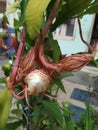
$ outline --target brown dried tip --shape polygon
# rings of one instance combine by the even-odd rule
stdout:
[[[90,62],[93,58],[93,54],[74,54],[74,55],[66,57],[60,61],[60,65],[59,68],[60,66],[60,71],[78,71],[79,70]]]

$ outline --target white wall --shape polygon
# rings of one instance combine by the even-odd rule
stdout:
[[[66,40],[58,39],[59,44],[61,49],[62,54],[68,54],[68,55],[80,52],[87,52],[88,50],[87,46],[82,42],[79,34],[79,29],[77,24],[76,33],[75,39],[71,40]],[[94,23],[95,15],[85,15],[81,20],[82,30],[84,39],[89,43],[90,43],[91,36],[92,32],[93,25]]]

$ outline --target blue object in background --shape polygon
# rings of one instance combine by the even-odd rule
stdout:
[[[11,49],[7,51],[7,53],[8,57],[12,57],[11,56],[14,52],[14,47],[11,48]],[[11,35],[15,35],[15,30],[13,28],[9,28],[9,33],[10,31]],[[7,39],[7,46],[10,46],[10,41],[11,41],[9,36]]]

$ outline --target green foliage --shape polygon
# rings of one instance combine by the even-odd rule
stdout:
[[[4,15],[3,18],[4,22],[8,24],[9,24],[9,23],[8,19],[6,15]]]
[[[63,72],[61,76],[60,75],[60,79],[62,79],[66,77],[73,76],[72,72]]]
[[[3,70],[5,75],[8,76],[9,76],[10,71],[11,69],[11,65],[12,67],[11,63],[7,62],[2,66],[2,70]]]
[[[94,67],[98,68],[98,59],[94,60],[93,60],[88,64]],[[92,72],[94,73],[93,69]]]
[[[63,123],[63,117],[58,105],[56,102],[50,102],[44,101],[43,103],[49,114],[51,114],[54,119],[57,120],[60,125]],[[51,108],[51,106],[52,106],[52,107]]]
[[[0,32],[0,37],[5,38],[9,35],[5,32]]]
[[[49,15],[53,6],[56,1],[57,0],[51,0],[47,8],[46,18],[48,19],[49,17]]]
[[[8,91],[7,87],[5,87],[0,94],[0,130],[3,129],[7,122],[10,108],[11,108],[12,100],[12,94]]]
[[[90,64],[98,68],[98,60],[94,60],[90,62]]]
[[[90,107],[88,103],[87,105],[86,108],[87,106],[86,111],[86,130],[92,130],[91,123],[91,118],[90,111]]]
[[[22,121],[20,119],[19,121],[15,121],[7,124],[4,128],[4,129],[1,130],[21,130]]]
[[[63,105],[62,109],[64,116],[64,120],[65,124],[64,128],[67,130],[75,130],[76,129],[75,126],[74,122],[71,120],[71,115],[72,115],[71,111],[72,113],[71,109],[69,109],[70,104],[67,102],[62,102],[62,106]]]
[[[78,115],[80,115],[79,122],[76,124],[83,130],[90,129],[88,130],[92,129],[91,130],[93,129],[94,130],[98,130],[98,110],[94,107],[93,107],[88,104],[86,108],[86,113],[82,113],[82,112]]]
[[[65,94],[66,92],[64,86],[60,79],[55,79],[57,80],[52,80],[51,84],[52,86],[55,85],[59,88],[57,89],[61,89]]]
[[[43,14],[47,7],[50,1],[51,0],[36,0],[38,1],[35,0],[31,1],[33,0],[29,0],[29,1],[26,8],[25,13],[25,18],[27,29],[27,31],[31,39],[34,39],[39,32],[42,26],[43,22]]]
[[[20,4],[20,9],[21,11],[19,17],[19,22],[16,27],[17,28],[19,28],[21,25],[22,27],[25,21],[25,13],[26,7],[29,1],[30,0],[22,0]]]
[[[58,44],[57,40],[53,40],[51,37],[50,41],[50,45],[53,51],[53,60],[54,62],[58,62],[60,58],[61,52],[60,48]]]
[[[83,15],[87,14],[91,14],[98,13],[98,0],[94,0],[93,2],[91,1],[90,5],[89,3],[89,8],[86,8],[86,9],[83,14]]]
[[[24,14],[27,4],[28,4],[29,0],[22,0],[20,4],[21,6],[21,13]]]
[[[6,78],[0,78],[0,83],[6,83]]]
[[[67,102],[62,102],[62,105],[64,106],[60,106],[55,102],[46,101],[44,102],[43,102],[46,109],[49,115],[52,116],[53,120],[54,118],[56,123],[56,120],[59,124],[58,123],[56,128],[55,126],[55,129],[52,129],[54,130],[56,129],[57,130],[82,130],[78,127],[77,127],[76,123],[71,119],[71,116],[73,112],[69,107],[71,105]],[[46,122],[44,123],[49,123],[49,120],[45,120]]]
[[[66,4],[61,5],[60,12],[59,10],[58,14],[56,18],[56,20],[52,26],[51,31],[54,31],[57,27],[58,26],[62,24],[62,23],[66,23],[67,20],[70,19],[83,16],[83,15],[87,14],[91,14],[96,13],[98,12],[98,7],[97,9],[98,5],[98,1],[96,0],[95,1],[89,0],[80,0],[76,1],[72,0],[68,0],[64,3]]]
[[[22,110],[20,109],[14,109],[10,112],[13,114],[17,117],[21,117],[22,115]]]

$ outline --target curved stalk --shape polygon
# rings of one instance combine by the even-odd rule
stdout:
[[[88,48],[91,53],[93,50],[92,46],[91,45],[87,43],[88,42],[84,40],[82,31],[80,19],[78,18],[79,31],[81,39],[83,42]]]
[[[15,82],[15,78],[17,73],[18,67],[20,60],[20,59],[24,46],[26,33],[25,26],[23,26],[23,29],[21,35],[21,39],[19,47],[17,53],[14,65],[12,71],[10,78],[11,81],[14,82]]]
[[[44,65],[43,66],[49,70],[49,69],[58,71],[59,69],[59,64],[52,63],[48,61],[44,54],[44,46],[42,45],[40,45],[39,58],[40,62]]]
[[[12,36],[6,23],[3,22],[3,24],[5,28],[5,29],[7,32],[10,39],[10,45],[9,46],[2,44],[2,47],[6,50],[8,50],[12,48],[10,47],[14,47],[16,53],[17,53],[18,45],[18,41],[16,37]]]
[[[58,8],[60,4],[60,0],[56,0],[56,1],[52,9],[48,20],[42,32],[42,39],[44,39],[45,38],[48,31],[53,21],[56,16]]]

